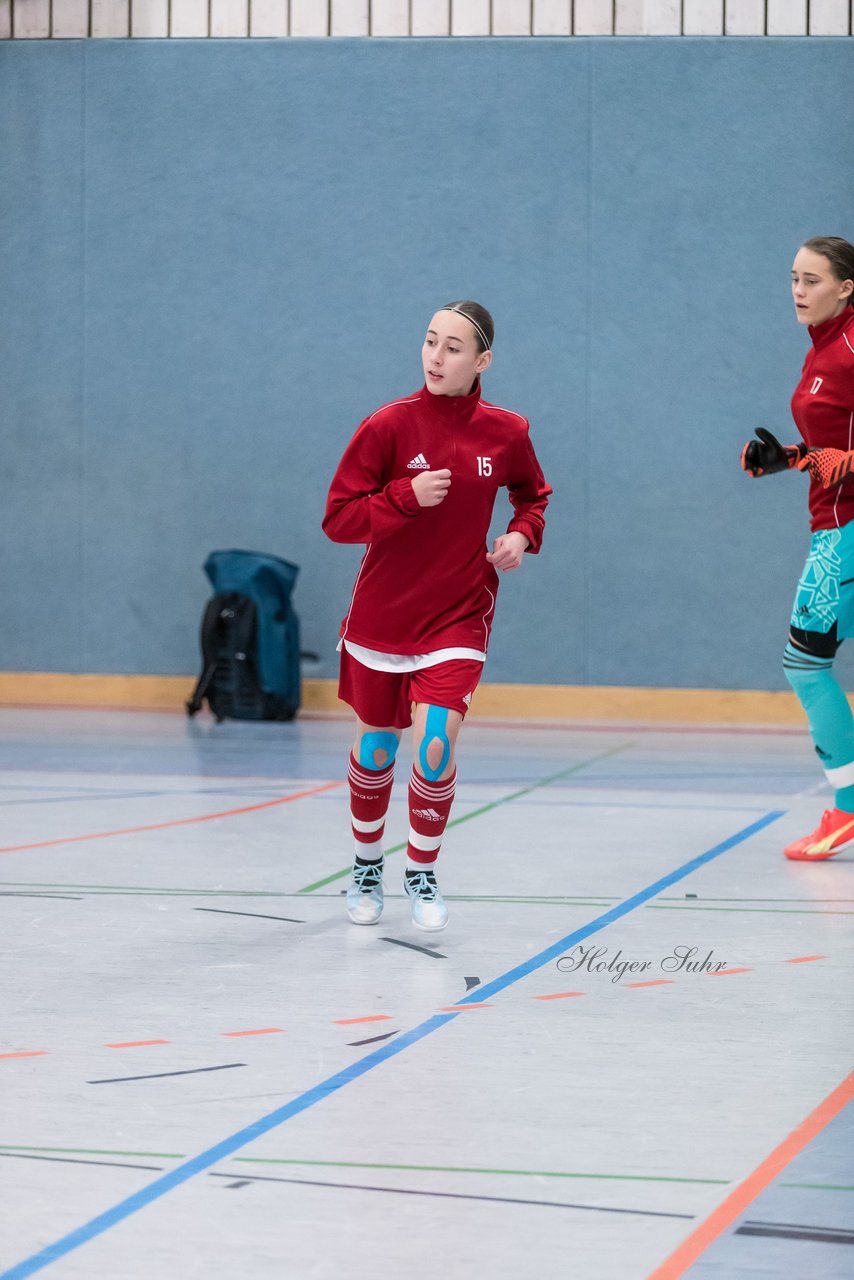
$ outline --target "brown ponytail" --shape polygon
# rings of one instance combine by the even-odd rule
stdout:
[[[841,237],[827,236],[818,236],[805,241],[802,247],[822,256],[828,260],[833,275],[838,281],[843,282],[850,280],[854,283],[854,245]],[[854,306],[854,290],[848,300],[849,305]]]

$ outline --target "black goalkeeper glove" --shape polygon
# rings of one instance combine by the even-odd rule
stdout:
[[[771,432],[761,427],[754,432],[759,439],[750,441],[744,445],[741,457],[741,465],[744,470],[754,477],[772,474],[796,467],[807,454],[807,446],[803,441],[797,445],[785,446],[781,445]]]

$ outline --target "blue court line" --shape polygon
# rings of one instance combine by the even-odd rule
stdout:
[[[459,1013],[451,1012],[433,1016],[401,1036],[305,1092],[300,1096],[219,1142],[11,1268],[0,1274],[0,1280],[23,1280],[114,1226],[149,1204],[254,1140],[315,1105],[458,1017]],[[781,817],[785,811],[771,811],[737,833],[676,869],[486,985],[477,988],[456,1003],[461,1006],[486,1000],[545,965],[585,938],[614,922],[712,860],[745,841]]]
[[[752,836],[784,815],[785,811],[771,811],[750,825],[617,905],[525,962],[489,983],[477,988],[455,1003],[459,1005],[484,1001],[551,961],[560,957],[564,952],[592,934],[601,930],[709,862]]]

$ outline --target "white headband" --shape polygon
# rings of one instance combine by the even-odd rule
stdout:
[[[464,317],[474,326],[481,337],[484,343],[486,351],[491,351],[490,343],[486,335],[481,327],[473,317],[459,308],[452,306],[448,306],[441,309],[454,312]]]

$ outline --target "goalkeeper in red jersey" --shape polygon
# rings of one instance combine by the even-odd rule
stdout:
[[[355,740],[349,763],[350,807],[356,859],[347,895],[347,911],[354,924],[376,924],[383,909],[383,835],[401,730],[413,724],[413,765],[409,781],[409,834],[404,881],[414,925],[425,930],[444,929],[449,915],[435,879],[435,866],[454,796],[456,740],[485,661],[500,573],[520,567],[524,553],[539,552],[549,489],[529,440],[527,419],[482,399],[480,377],[491,364],[494,326],[488,310],[468,299],[441,307],[430,320],[421,354],[425,381],[421,390],[381,407],[362,422],[346,449],[330,487],[323,528],[333,542],[367,544],[341,630],[339,696],[353,708],[357,716]],[[486,541],[498,489],[506,487],[514,512],[506,530],[489,549]]]
[[[809,554],[797,589],[784,659],[785,674],[806,712],[814,745],[835,794],[833,808],[825,811],[816,830],[785,848],[787,858],[812,861],[828,859],[854,839],[854,719],[847,699],[831,668],[841,640],[854,634],[854,352],[854,245],[838,237],[816,237],[802,244],[792,266],[792,291],[798,322],[808,325],[812,344],[791,402],[793,417],[803,439],[799,444],[784,446],[763,428],[743,447],[742,467],[755,477],[795,467],[810,474],[809,504],[812,534]]]

